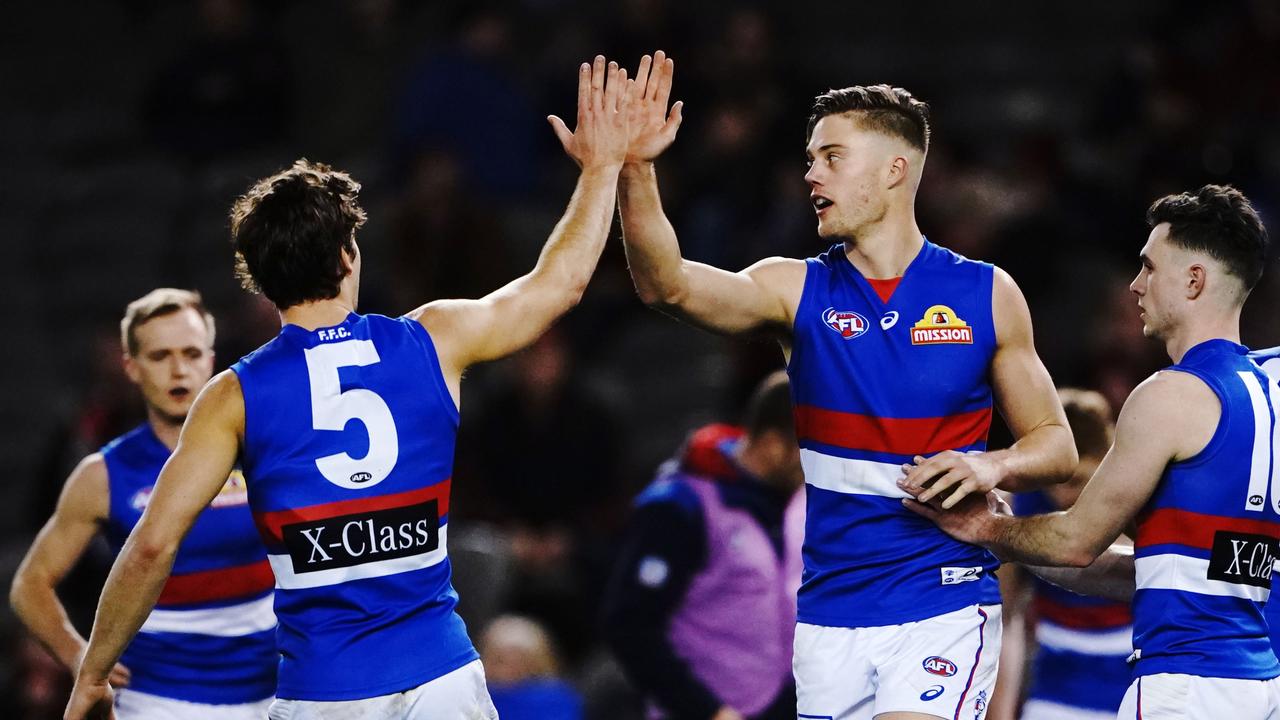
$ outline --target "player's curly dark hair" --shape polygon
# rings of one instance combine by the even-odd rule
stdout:
[[[335,298],[345,274],[341,253],[355,254],[355,231],[366,221],[366,214],[356,201],[361,185],[348,175],[321,163],[313,163],[304,158],[297,161],[289,168],[258,181],[233,204],[230,214],[232,243],[235,254],[235,272],[245,289],[263,294],[280,309],[311,301]]]
[[[908,90],[885,84],[867,86],[855,86],[831,90],[816,97],[813,103],[806,131],[806,143],[811,136],[818,121],[827,116],[857,112],[860,124],[865,128],[903,139],[923,152],[927,152],[930,138],[929,107],[927,103],[916,98]]]
[[[1222,263],[1228,272],[1241,280],[1246,291],[1252,290],[1262,276],[1266,260],[1268,239],[1266,230],[1259,216],[1246,196],[1234,187],[1209,184],[1194,192],[1169,195],[1156,200],[1148,209],[1146,218],[1150,228],[1166,222],[1170,224],[1169,240],[1181,248],[1205,253]]]

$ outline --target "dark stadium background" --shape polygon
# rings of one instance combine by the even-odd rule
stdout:
[[[126,302],[161,284],[200,289],[218,318],[219,369],[275,334],[272,310],[239,291],[232,277],[225,210],[252,180],[303,156],[348,170],[365,185],[363,311],[397,314],[435,297],[482,294],[528,268],[570,194],[574,173],[543,118],[550,112],[572,116],[576,64],[600,51],[634,68],[641,54],[662,47],[677,60],[675,98],[686,100],[685,126],[659,167],[665,202],[689,257],[736,269],[766,255],[810,256],[822,250],[802,179],[804,125],[811,97],[829,87],[886,82],[906,86],[933,106],[934,139],[918,205],[920,226],[932,240],[1010,270],[1030,299],[1040,352],[1058,383],[1098,388],[1116,403],[1163,360],[1162,349],[1143,339],[1128,282],[1136,271],[1146,205],[1158,195],[1224,181],[1242,188],[1275,226],[1280,178],[1280,5],[1273,2],[920,2],[768,3],[540,0],[513,2],[96,0],[9,4],[0,23],[0,280],[9,309],[0,364],[4,499],[0,504],[0,576],[7,582],[75,460],[141,418],[135,394],[120,372],[117,322]],[[458,585],[474,635],[498,612],[519,611],[548,625],[562,653],[565,674],[584,692],[591,717],[627,717],[629,702],[599,643],[596,607],[628,500],[696,423],[734,415],[754,381],[782,362],[776,348],[704,335],[644,309],[633,295],[616,232],[583,305],[532,351],[469,374],[455,477]],[[63,682],[34,653],[7,610],[0,613],[0,705],[6,718],[61,716]],[[1254,346],[1280,345],[1280,281],[1273,266],[1247,307],[1243,341]],[[65,588],[76,619],[88,622],[109,558],[99,549]]]

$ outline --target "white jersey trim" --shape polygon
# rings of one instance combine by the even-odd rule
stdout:
[[[286,590],[312,588],[339,584],[355,580],[383,577],[430,567],[443,562],[447,556],[447,523],[440,526],[438,534],[439,543],[437,548],[428,552],[394,559],[369,562],[353,566],[306,573],[294,573],[292,557],[287,554],[268,554],[268,559],[276,576],[276,588]]]
[[[1132,630],[1131,626],[1102,631],[1091,631],[1064,627],[1043,619],[1037,621],[1035,632],[1036,640],[1041,646],[1052,649],[1089,655],[1126,657],[1132,653]]]
[[[837,457],[802,448],[800,452],[806,482],[814,487],[844,494],[868,495],[891,498],[906,498],[911,496],[896,485],[904,475],[900,464]]]
[[[263,597],[252,601],[221,607],[186,610],[154,609],[140,629],[139,633],[178,633],[225,637],[237,637],[274,629],[277,623],[273,608],[274,595],[269,593]]]
[[[1175,590],[1207,595],[1236,597],[1263,604],[1267,601],[1270,590],[1266,588],[1208,579],[1209,561],[1171,553],[1135,558],[1136,585],[1138,590],[1151,589]]]

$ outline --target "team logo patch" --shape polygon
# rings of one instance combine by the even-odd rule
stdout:
[[[951,677],[957,674],[958,669],[955,663],[945,658],[938,656],[932,656],[927,658],[923,661],[922,666],[926,672],[939,676],[946,677]]]
[[[942,585],[952,585],[967,582],[978,581],[981,577],[983,569],[980,565],[975,567],[944,567],[940,568]]]
[[[248,504],[248,493],[246,481],[240,469],[235,469],[229,476],[223,487],[210,503],[212,508],[244,505]]]
[[[866,318],[856,312],[835,310],[834,308],[828,308],[823,312],[822,317],[824,323],[833,330],[837,332],[846,340],[861,336],[867,331],[869,324]]]
[[[973,340],[972,328],[955,314],[952,309],[944,305],[934,305],[926,310],[921,320],[915,323],[911,330],[911,341],[913,345],[952,344],[972,344]]]

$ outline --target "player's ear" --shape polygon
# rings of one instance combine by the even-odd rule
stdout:
[[[134,357],[127,352],[122,355],[122,364],[126,375],[134,384],[140,384],[140,370]]]
[[[887,187],[892,188],[896,187],[908,181],[911,167],[911,161],[904,155],[893,155],[887,168],[885,179]]]
[[[1187,269],[1185,285],[1186,299],[1193,300],[1198,298],[1204,290],[1206,277],[1206,268],[1201,264],[1197,263],[1192,265]]]

